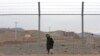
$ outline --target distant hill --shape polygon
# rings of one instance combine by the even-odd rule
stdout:
[[[9,31],[17,29],[15,30],[19,31],[24,31],[24,29],[22,28],[0,28],[0,31],[6,31],[10,30]]]
[[[99,34],[95,34],[87,32],[86,33],[85,31],[84,36],[91,35],[93,35],[93,37],[98,38],[100,38],[100,35]],[[82,34],[82,33],[78,33],[78,34],[81,38]]]
[[[24,31],[24,29],[22,28],[12,28],[12,30],[16,30],[15,29],[18,31]]]
[[[24,41],[27,40],[25,41],[30,40],[36,40],[36,39],[38,36],[38,30],[25,30],[21,28],[17,28],[17,32],[18,30],[17,35],[17,40],[23,41],[22,40]],[[57,39],[62,40],[69,39],[73,38],[71,39],[76,38],[74,39],[80,38],[76,33],[72,32],[58,31],[54,31],[50,32],[50,34],[53,38],[57,40]],[[0,41],[11,41],[15,40],[15,28],[0,28]],[[46,40],[45,34],[47,33],[45,32],[40,32],[41,34],[40,39]],[[28,38],[27,39],[27,37],[28,37]]]
[[[59,30],[57,31],[50,32],[51,35],[56,37],[65,38],[63,37],[68,38],[75,38],[76,39],[81,37],[77,36],[79,35],[73,32],[68,32]]]
[[[98,34],[94,34],[94,37],[99,38],[100,38],[100,35]]]

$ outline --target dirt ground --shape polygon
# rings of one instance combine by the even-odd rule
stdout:
[[[31,55],[27,54],[29,55],[24,54],[20,55],[10,55],[0,54],[0,56],[100,56],[100,54],[85,54],[87,55],[83,54],[51,54],[53,55],[49,54],[51,55],[45,54],[29,54]]]

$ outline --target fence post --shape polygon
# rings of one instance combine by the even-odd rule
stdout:
[[[82,15],[81,13],[82,19],[82,38],[84,38],[84,2],[82,2]]]
[[[82,2],[82,6],[81,15],[82,25],[81,29],[82,27],[82,50],[84,54],[85,51],[85,42],[84,29],[84,2]]]
[[[40,34],[41,24],[40,26],[41,21],[39,20],[41,20],[40,9],[40,2],[38,2],[38,38],[40,38]]]

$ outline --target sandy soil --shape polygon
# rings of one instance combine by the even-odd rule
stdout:
[[[19,55],[8,55],[0,54],[0,56],[100,56],[100,54],[90,54],[84,55],[86,54],[82,55],[84,54],[74,54],[76,55],[72,54],[54,54],[50,55],[46,54],[35,54],[25,55],[27,54]]]

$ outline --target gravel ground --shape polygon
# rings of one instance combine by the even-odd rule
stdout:
[[[46,54],[47,52],[46,51],[46,47],[44,43],[39,44],[35,43],[27,43],[23,44],[18,44],[10,45],[0,46],[0,53],[9,54],[20,54],[18,55],[25,54]],[[83,49],[85,52],[85,54],[92,54],[93,49],[92,51],[93,48],[91,47],[85,47],[85,49],[80,48],[83,46],[79,45],[72,44],[60,43],[55,43],[53,52],[55,53],[53,54],[78,54],[82,52]],[[97,49],[99,52],[100,48]]]

